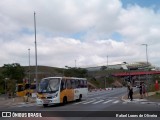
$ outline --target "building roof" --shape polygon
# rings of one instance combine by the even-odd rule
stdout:
[[[131,76],[144,75],[146,75],[147,73],[147,75],[160,74],[160,71],[138,71],[134,72],[126,72],[116,73],[112,75],[118,77]]]

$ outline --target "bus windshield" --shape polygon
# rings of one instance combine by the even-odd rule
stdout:
[[[59,89],[60,84],[59,86],[60,82],[60,79],[58,78],[48,78],[46,79],[42,79],[39,86],[39,92],[44,93],[53,93],[58,91]]]

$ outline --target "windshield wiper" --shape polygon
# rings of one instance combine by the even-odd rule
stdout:
[[[50,84],[48,85],[51,91],[48,92],[50,93],[54,93],[58,91],[59,90],[52,90],[50,86]]]
[[[50,93],[54,93],[58,91],[59,90],[55,90],[53,91],[48,92]]]

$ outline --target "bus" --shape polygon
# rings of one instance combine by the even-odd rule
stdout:
[[[16,85],[16,95],[20,97],[27,96],[31,96],[32,94],[32,93],[36,92],[36,84],[34,83],[29,84],[27,83],[20,83]]]
[[[39,86],[39,90],[37,94],[37,98],[36,101],[38,105],[44,105],[42,106],[47,107],[49,105],[58,104],[63,103],[61,104],[66,104],[67,102],[72,101],[78,100],[80,101],[82,99],[87,98],[88,91],[87,80],[86,78],[82,78],[68,77],[50,77],[46,78],[43,78],[40,82]]]

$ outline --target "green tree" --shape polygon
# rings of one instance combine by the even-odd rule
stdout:
[[[19,83],[21,83],[23,79],[25,76],[25,72],[23,67],[18,63],[13,63],[11,64],[4,64],[2,73],[3,79],[7,81],[6,82],[5,85],[6,83],[7,92],[9,96],[12,96],[15,91],[16,86],[16,82]]]
[[[13,80],[17,80],[17,82],[22,82],[23,78],[24,78],[25,74],[24,68],[18,63],[14,63],[10,64],[3,64],[5,65],[1,68],[3,68],[3,72],[2,73],[5,78],[9,78],[10,80],[15,79]]]
[[[5,93],[5,84],[4,77],[1,73],[0,75],[0,93]]]
[[[12,79],[8,79],[7,83],[6,81],[7,86],[6,84],[7,88],[7,92],[9,96],[10,97],[14,95],[16,88],[16,80]]]
[[[67,69],[65,69],[64,75],[68,77],[87,77],[87,70],[82,68],[72,68],[67,66]]]

